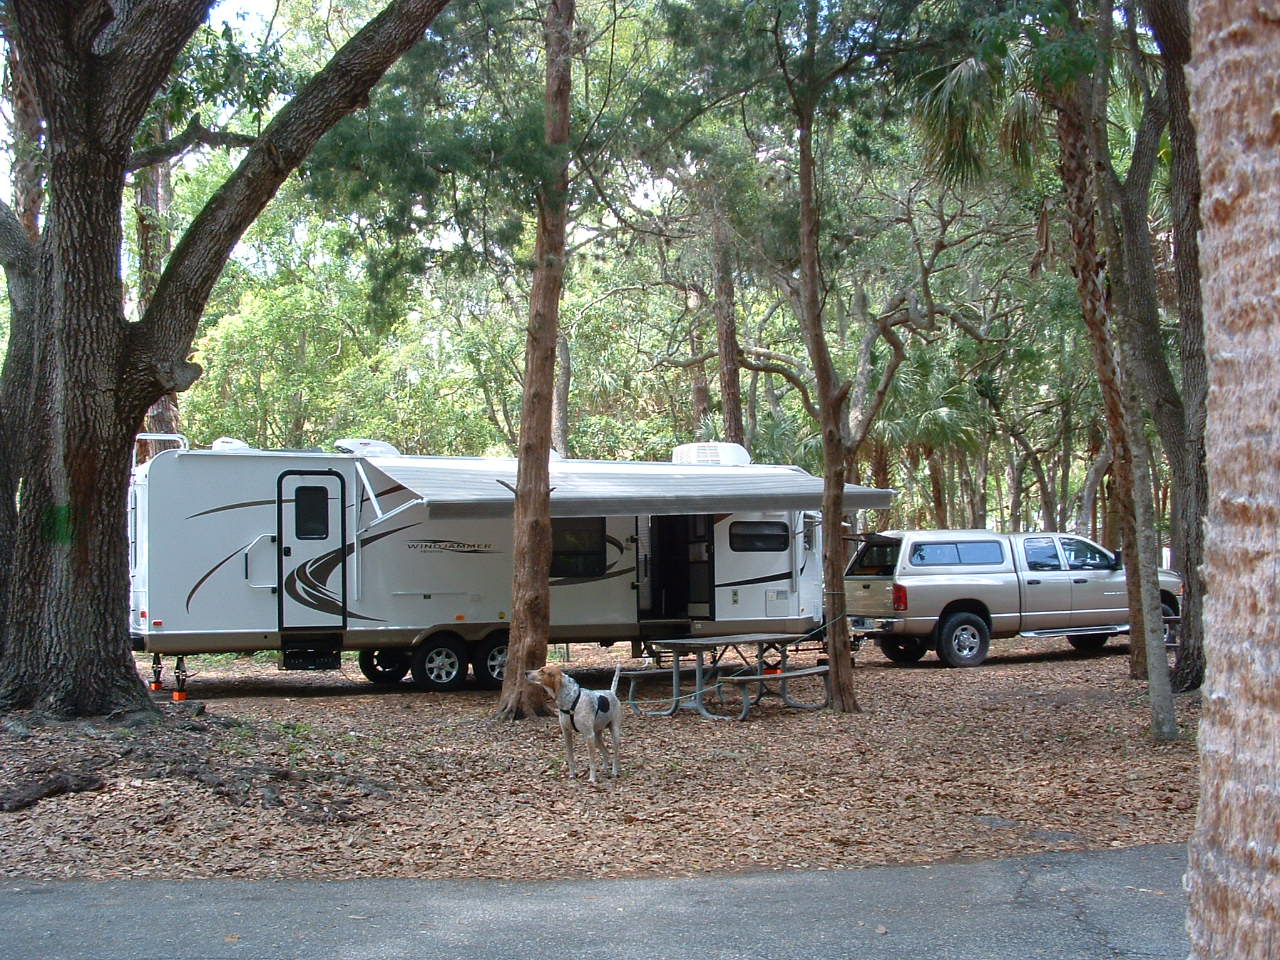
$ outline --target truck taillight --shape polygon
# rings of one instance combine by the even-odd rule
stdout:
[[[895,611],[906,611],[908,608],[907,591],[906,587],[900,584],[894,584],[892,587],[892,606]]]

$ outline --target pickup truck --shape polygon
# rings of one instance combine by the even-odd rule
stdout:
[[[942,530],[938,531],[895,531],[861,535],[845,576],[845,589],[851,632],[856,637],[874,639],[888,658],[899,663],[917,662],[931,649],[950,667],[976,667],[987,658],[991,637],[1026,636],[1064,636],[1074,648],[1087,652],[1101,648],[1110,637],[1129,632],[1126,578],[1121,557],[1084,538],[1060,533],[1000,534],[985,530]],[[1179,613],[1183,584],[1177,572],[1159,571],[1160,597],[1164,610],[1167,644]]]

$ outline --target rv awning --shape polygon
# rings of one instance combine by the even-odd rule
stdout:
[[[765,465],[733,466],[567,460],[553,460],[550,465],[550,508],[552,517],[567,517],[720,513],[821,508],[823,481],[798,467]],[[512,515],[517,466],[515,459],[403,457],[366,457],[366,462],[389,479],[420,496],[434,517],[499,517]],[[893,491],[846,485],[844,503],[847,510],[888,508]]]

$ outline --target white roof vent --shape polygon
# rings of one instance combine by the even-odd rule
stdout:
[[[690,465],[747,465],[751,463],[750,454],[744,447],[736,443],[716,442],[685,443],[675,448],[672,455],[672,463]]]
[[[239,439],[224,436],[216,439],[210,444],[210,449],[216,451],[250,450],[254,449],[244,441]]]
[[[399,456],[400,452],[396,447],[384,441],[372,439],[358,439],[342,439],[334,441],[334,446],[339,450],[345,453],[367,456]]]

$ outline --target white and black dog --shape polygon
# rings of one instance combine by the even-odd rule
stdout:
[[[619,771],[618,761],[622,713],[616,692],[621,666],[616,667],[610,690],[586,690],[558,666],[549,664],[526,673],[526,680],[542,687],[551,695],[559,711],[559,722],[564,737],[570,777],[577,778],[574,745],[574,734],[586,737],[589,760],[589,782],[596,783],[596,749],[598,745],[606,761],[611,757],[603,739],[603,731],[608,727],[612,738],[612,778],[617,779]]]

